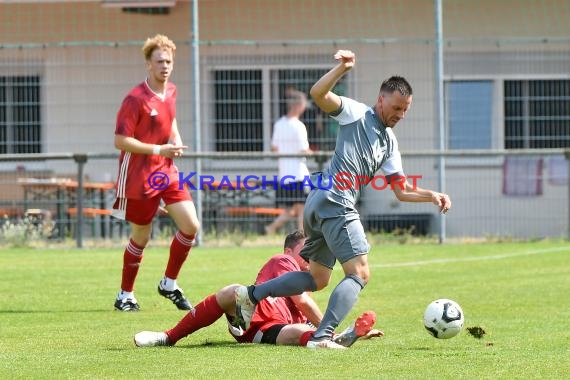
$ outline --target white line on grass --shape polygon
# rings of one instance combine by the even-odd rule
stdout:
[[[566,251],[570,252],[570,247],[554,247],[556,248],[551,248],[522,252],[518,252],[494,255],[453,258],[447,258],[426,260],[409,262],[394,263],[370,265],[370,267],[385,268],[399,267],[418,266],[447,263],[479,261],[504,259],[514,257],[526,256]]]

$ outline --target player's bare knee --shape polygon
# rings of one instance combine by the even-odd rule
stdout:
[[[195,235],[198,231],[200,227],[200,223],[196,220],[194,220],[190,219],[190,220],[177,226],[181,232],[182,232],[187,235]]]
[[[131,224],[131,238],[137,245],[141,247],[145,247],[148,243],[150,239],[151,235],[151,225],[141,226],[143,225],[137,225]]]
[[[330,276],[321,276],[317,277],[313,276],[316,286],[316,290],[318,291],[323,289],[328,286],[328,285],[330,281]]]
[[[182,232],[188,235],[195,235],[198,231],[200,227],[200,226],[197,222],[196,224],[192,224],[183,229],[181,229]]]
[[[349,276],[350,275],[357,276],[365,285],[369,280],[370,276],[370,272],[369,268],[366,254],[362,254],[354,257],[348,261],[343,264],[343,268],[345,275]]]
[[[146,247],[150,239],[150,236],[137,236],[133,234],[131,237],[132,240],[140,247]]]
[[[365,284],[368,283],[368,282],[370,278],[370,271],[368,266],[366,262],[366,265],[360,266],[357,267],[356,270],[354,274],[360,278]]]
[[[193,232],[197,232],[200,228],[200,223],[197,219],[191,218],[193,219],[190,219],[189,227],[195,231]]]
[[[233,284],[220,289],[216,294],[216,300],[219,306],[223,309],[226,314],[235,315],[235,303],[236,299],[235,290],[239,285],[237,284]]]
[[[366,272],[361,272],[355,275],[357,276],[362,280],[364,284],[366,284],[368,283],[370,278],[370,273],[368,269]]]

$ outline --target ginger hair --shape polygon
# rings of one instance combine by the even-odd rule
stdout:
[[[176,48],[176,44],[166,36],[164,35],[158,34],[153,37],[146,40],[142,48],[143,55],[147,61],[150,60],[152,54],[155,49],[165,49],[171,51],[173,58]]]

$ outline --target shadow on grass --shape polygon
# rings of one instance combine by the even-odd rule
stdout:
[[[239,343],[235,341],[207,341],[197,344],[184,344],[184,343],[174,346],[174,347],[182,349],[198,349],[219,348],[243,348],[248,347],[259,346],[251,343]]]
[[[429,347],[425,347],[426,346],[422,347],[408,347],[403,350],[410,351],[429,351],[432,349]]]
[[[79,310],[74,310],[0,310],[0,314],[33,314],[38,313],[36,314],[65,313],[94,313],[111,312],[115,311],[111,309],[101,309]]]
[[[164,347],[166,346],[158,347],[149,347],[139,348],[134,345],[127,347],[108,347],[104,349],[107,351],[128,351],[136,349],[137,350],[160,349],[160,350],[169,349],[191,349],[195,350],[200,349],[225,348],[242,348],[258,346],[257,344],[240,343],[233,341],[208,341],[203,343],[195,344],[179,344],[174,346]]]

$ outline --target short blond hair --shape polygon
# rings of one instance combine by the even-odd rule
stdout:
[[[146,40],[142,48],[143,54],[146,60],[150,60],[152,53],[156,48],[170,50],[173,58],[176,48],[176,46],[173,41],[164,35],[158,34],[153,37]]]
[[[292,110],[294,107],[302,105],[306,106],[307,102],[307,98],[306,94],[300,91],[289,89],[290,90],[286,90],[286,97],[285,102],[286,100],[287,108],[288,112]]]

